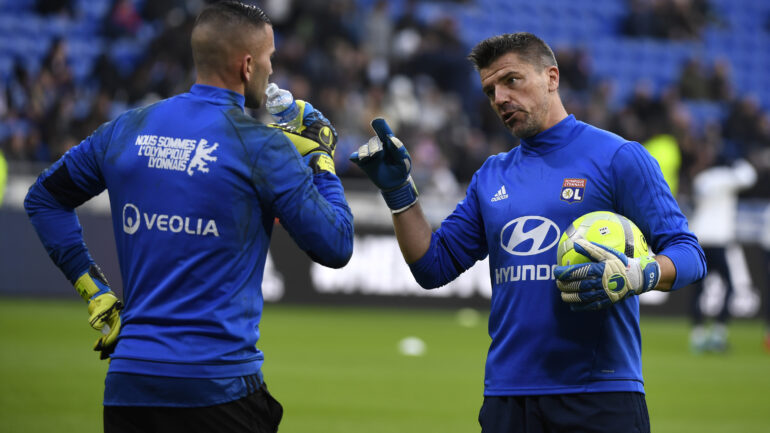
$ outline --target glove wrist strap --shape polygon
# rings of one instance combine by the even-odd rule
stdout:
[[[381,190],[381,193],[387,205],[393,214],[401,213],[415,204],[418,197],[418,192],[410,175],[404,184],[392,190]]]
[[[110,292],[110,288],[100,269],[97,265],[92,264],[87,272],[83,273],[74,283],[74,287],[81,297],[87,302],[94,297]]]
[[[658,284],[660,277],[660,266],[654,258],[655,257],[646,257],[644,258],[634,259],[638,264],[639,273],[640,273],[637,284],[634,284],[633,286],[637,295],[654,289]]]
[[[324,152],[313,152],[303,157],[311,168],[314,174],[318,174],[326,171],[336,175],[335,167],[333,159],[328,153]]]

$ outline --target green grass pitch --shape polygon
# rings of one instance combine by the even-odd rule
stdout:
[[[284,404],[285,412],[281,433],[479,432],[476,416],[482,400],[483,368],[488,342],[485,314],[474,327],[460,326],[456,311],[443,310],[328,308],[267,305],[263,320],[260,346],[266,353],[264,372],[272,393]],[[84,303],[73,301],[0,299],[0,433],[67,431],[83,433],[101,432],[101,400],[106,362],[100,362],[90,346],[98,335],[89,328]],[[659,432],[770,432],[770,356],[761,345],[762,327],[759,321],[737,321],[730,327],[732,350],[727,355],[693,355],[687,349],[688,328],[686,320],[644,317],[642,322],[644,369],[652,429]],[[397,349],[398,342],[406,336],[417,336],[427,344],[424,356],[403,356]]]

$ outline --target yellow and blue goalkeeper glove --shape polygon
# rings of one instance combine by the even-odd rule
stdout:
[[[376,117],[370,124],[377,134],[350,156],[350,160],[357,164],[380,190],[388,206],[394,214],[402,212],[411,207],[417,200],[418,192],[410,174],[412,165],[411,157],[403,144],[394,134],[384,119]]]
[[[334,163],[334,155],[338,137],[336,131],[327,118],[319,111],[314,108],[311,104],[301,100],[296,101],[299,108],[299,114],[303,119],[302,125],[296,129],[271,122],[268,126],[281,130],[284,134],[294,145],[311,168],[314,174],[326,171],[336,174]]]
[[[611,248],[583,239],[576,239],[574,247],[575,251],[593,261],[592,262],[565,266],[559,266],[554,269],[554,275],[563,300],[568,303],[573,311],[598,310],[605,308],[632,295],[639,295],[655,288],[660,278],[660,267],[653,257],[629,258],[624,254]]]
[[[83,273],[76,281],[74,285],[78,293],[88,303],[89,322],[92,327],[103,334],[95,343],[93,350],[100,352],[100,359],[106,359],[113,352],[121,326],[120,311],[123,307],[122,303],[111,290],[105,277],[97,265],[92,264],[87,272]]]

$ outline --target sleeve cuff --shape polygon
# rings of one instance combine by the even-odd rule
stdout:
[[[694,248],[684,245],[673,245],[658,253],[667,257],[672,261],[676,270],[676,276],[673,284],[671,290],[675,290],[693,283],[701,279],[705,276],[705,260],[702,253],[699,248]]]

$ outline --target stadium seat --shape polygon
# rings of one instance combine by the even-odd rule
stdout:
[[[692,128],[699,129],[710,122],[722,122],[727,114],[727,108],[723,103],[708,101],[682,101],[692,117],[693,123]]]
[[[610,78],[617,82],[616,98],[625,98],[639,79],[650,78],[658,91],[676,83],[684,60],[694,55],[702,56],[705,64],[719,58],[728,58],[734,70],[733,84],[738,91],[755,93],[760,97],[764,106],[770,106],[770,93],[764,71],[770,70],[770,36],[763,27],[770,14],[770,1],[752,1],[714,0],[709,3],[727,25],[724,29],[715,24],[705,27],[702,39],[695,41],[678,41],[629,38],[620,35],[620,25],[628,10],[628,2],[624,0],[597,0],[579,3],[569,0],[553,0],[547,3],[535,2],[515,2],[500,0],[481,0],[471,5],[467,3],[463,11],[462,4],[451,10],[457,16],[463,38],[469,47],[488,36],[505,32],[529,31],[539,35],[554,46],[588,47],[594,73],[601,77]],[[489,10],[497,11],[490,17]]]
[[[12,57],[4,55],[0,55],[0,80],[4,81],[8,79],[12,75],[14,66],[14,61]],[[1,44],[0,46],[0,52],[4,52]]]

